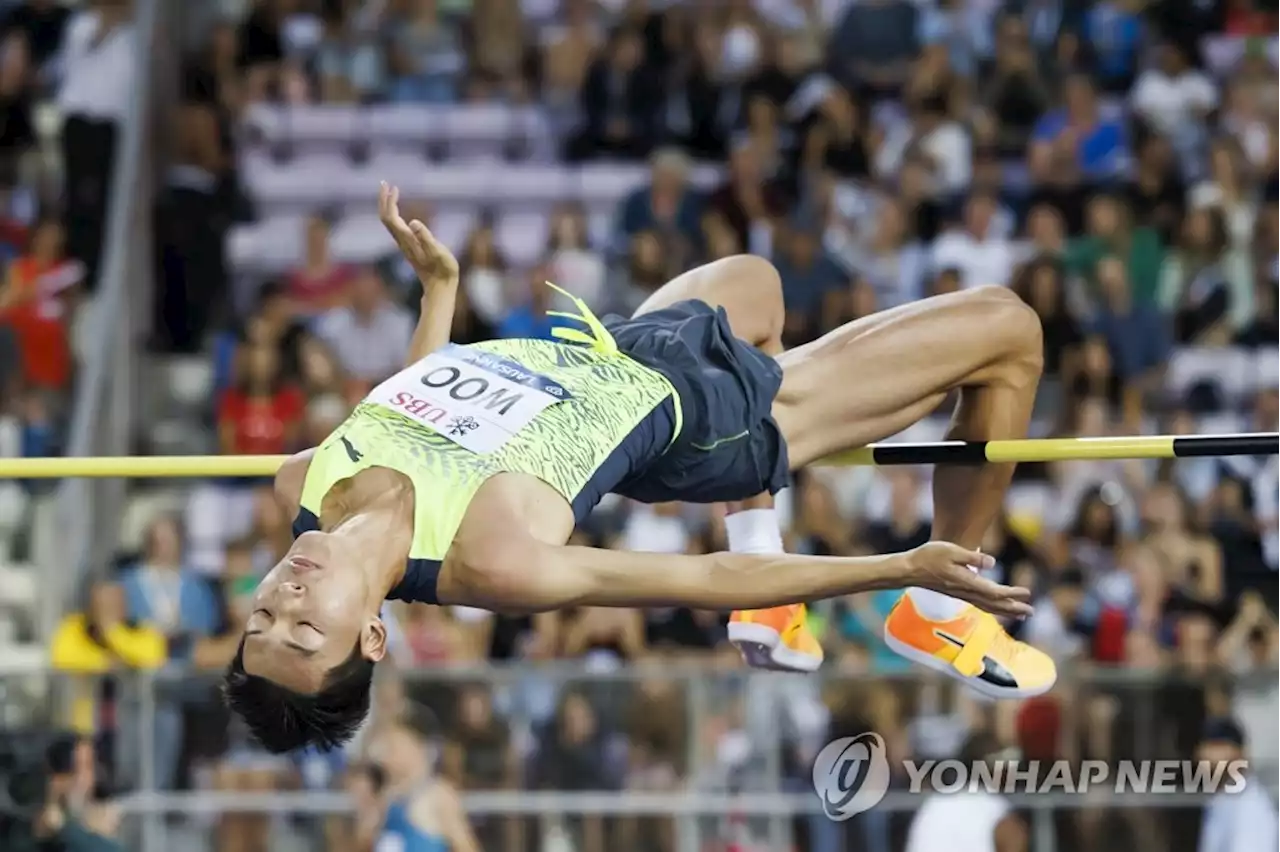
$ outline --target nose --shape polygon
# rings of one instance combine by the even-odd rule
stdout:
[[[281,583],[280,586],[281,590],[288,594],[295,596],[301,596],[305,591],[305,587],[300,584],[286,581]]]

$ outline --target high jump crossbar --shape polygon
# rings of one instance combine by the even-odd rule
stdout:
[[[927,443],[880,443],[841,453],[818,463],[827,466],[976,465],[989,463],[1042,462],[1111,459],[1154,459],[1233,456],[1275,456],[1280,450],[1280,432],[1211,435],[1119,436],[1114,437],[1007,440],[979,442],[951,441]],[[0,479],[109,478],[171,478],[272,477],[288,456],[274,455],[234,456],[73,457],[0,459]]]

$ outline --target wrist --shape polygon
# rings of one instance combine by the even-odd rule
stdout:
[[[455,275],[421,274],[419,279],[424,291],[422,299],[425,300],[431,291],[441,289],[456,289],[459,283],[459,276]]]
[[[869,586],[871,591],[882,591],[888,588],[901,588],[905,586],[915,586],[918,579],[919,569],[915,562],[914,551],[909,550],[904,553],[892,553],[877,557],[878,569]]]

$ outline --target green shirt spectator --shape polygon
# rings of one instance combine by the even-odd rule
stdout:
[[[1063,259],[1067,271],[1082,278],[1089,286],[1089,294],[1096,299],[1098,291],[1095,271],[1100,260],[1113,255],[1124,261],[1134,304],[1147,306],[1156,304],[1165,256],[1165,249],[1156,231],[1152,228],[1131,226],[1128,209],[1121,200],[1112,196],[1100,195],[1090,202],[1087,214],[1087,235],[1070,241]]]

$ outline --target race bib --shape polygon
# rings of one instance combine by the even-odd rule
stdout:
[[[568,390],[547,376],[529,371],[516,362],[491,353],[449,345],[380,384],[367,396],[367,401],[389,408],[429,428],[468,450],[482,455],[500,449],[549,406],[573,397]]]

